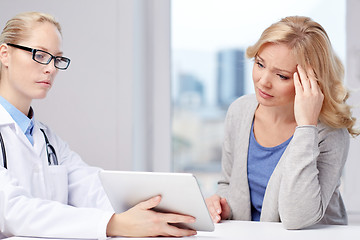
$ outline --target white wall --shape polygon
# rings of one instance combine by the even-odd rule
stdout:
[[[353,110],[354,115],[357,119],[357,127],[360,128],[360,29],[358,25],[360,21],[360,16],[358,13],[360,9],[360,1],[356,0],[347,0],[347,56],[346,60],[347,64],[346,82],[348,87],[352,92],[349,102],[355,107]],[[345,166],[344,175],[344,197],[347,209],[350,212],[360,213],[360,136],[354,139],[351,139],[351,143],[347,162]]]
[[[2,30],[6,21],[18,13],[25,11],[40,11],[52,14],[61,23],[63,30],[63,45],[64,55],[72,59],[68,71],[59,72],[56,82],[46,100],[34,101],[35,117],[46,123],[58,133],[87,163],[108,169],[131,170],[149,170],[166,171],[170,170],[170,69],[169,61],[170,57],[169,16],[169,0],[91,0],[66,0],[58,1],[36,0],[0,0],[0,25]],[[154,113],[162,114],[166,117],[160,117]]]
[[[116,0],[107,1],[107,4],[100,4],[100,1],[62,1],[57,3],[50,1],[5,0],[1,2],[0,19],[2,27],[6,20],[20,12],[27,11],[40,11],[52,14],[61,23],[63,30],[63,43],[64,55],[69,57],[72,61],[69,70],[59,73],[54,86],[46,100],[34,101],[35,117],[49,125],[81,155],[86,162],[106,168],[121,168],[120,163],[114,160],[121,156],[132,157],[130,152],[125,147],[118,136],[120,131],[127,136],[129,143],[133,140],[130,132],[132,128],[131,122],[125,121],[122,126],[118,121],[124,121],[118,113],[121,107],[122,117],[132,117],[131,109],[132,99],[128,96],[131,91],[131,84],[127,83],[128,79],[119,79],[121,65],[118,57],[120,53],[120,38],[118,10],[119,6]],[[125,101],[131,106],[121,105],[119,101]]]

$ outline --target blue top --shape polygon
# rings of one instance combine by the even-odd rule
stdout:
[[[0,103],[11,116],[14,120],[19,126],[30,142],[33,146],[33,138],[32,133],[34,125],[34,122],[32,118],[33,112],[31,108],[30,109],[30,118],[24,114],[5,99],[1,96],[0,97]]]
[[[262,205],[265,192],[268,182],[276,166],[282,155],[292,138],[291,137],[286,141],[279,145],[271,148],[261,146],[256,140],[254,135],[253,126],[253,122],[252,124],[250,136],[248,152],[247,167],[248,180],[250,193],[251,205],[251,209],[252,221],[259,221],[261,213]]]

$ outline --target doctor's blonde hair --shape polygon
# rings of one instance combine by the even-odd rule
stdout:
[[[61,27],[59,23],[55,19],[52,15],[44,13],[38,12],[25,12],[19,14],[15,16],[7,22],[0,36],[0,45],[8,43],[16,44],[23,40],[26,40],[31,35],[31,31],[34,25],[39,23],[43,23],[47,22],[55,25],[61,35]],[[1,63],[0,61],[0,81],[1,79]]]
[[[247,48],[246,52],[247,58],[254,58],[266,43],[283,44],[287,45],[291,50],[296,59],[298,64],[303,67],[310,66],[313,68],[320,87],[324,95],[324,102],[320,113],[319,120],[331,127],[336,128],[347,128],[349,133],[353,136],[360,135],[360,130],[353,128],[357,120],[352,115],[350,106],[346,102],[349,96],[349,91],[343,86],[344,70],[343,65],[333,49],[329,38],[326,32],[322,26],[308,17],[296,16],[291,16],[282,19],[278,22],[274,23],[263,32],[260,38],[254,45]]]

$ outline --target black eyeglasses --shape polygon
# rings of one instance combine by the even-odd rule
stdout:
[[[62,70],[66,70],[68,67],[70,63],[70,59],[62,56],[54,56],[51,54],[45,51],[37,49],[35,49],[19,45],[10,43],[7,43],[7,45],[20,49],[27,51],[32,53],[32,59],[37,62],[41,64],[48,65],[54,58],[54,66],[59,69]]]

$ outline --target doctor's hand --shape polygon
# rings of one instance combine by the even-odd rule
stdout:
[[[214,223],[218,223],[221,219],[227,219],[230,217],[230,213],[231,211],[226,199],[214,194],[214,195],[206,199],[206,204],[210,214]]]
[[[193,217],[179,214],[161,213],[150,210],[159,204],[161,200],[161,196],[156,196],[146,201],[142,202],[125,212],[118,214],[114,214],[107,225],[107,236],[140,237],[169,236],[173,236],[178,237],[195,235],[197,232],[193,230],[178,228],[170,224],[177,223],[195,223],[195,218]]]
[[[297,68],[298,71],[294,73],[295,96],[294,109],[295,119],[298,126],[307,125],[317,125],[318,120],[320,113],[323,104],[324,96],[320,88],[317,80],[313,70],[311,67],[307,67],[306,72],[302,67],[298,65]]]

